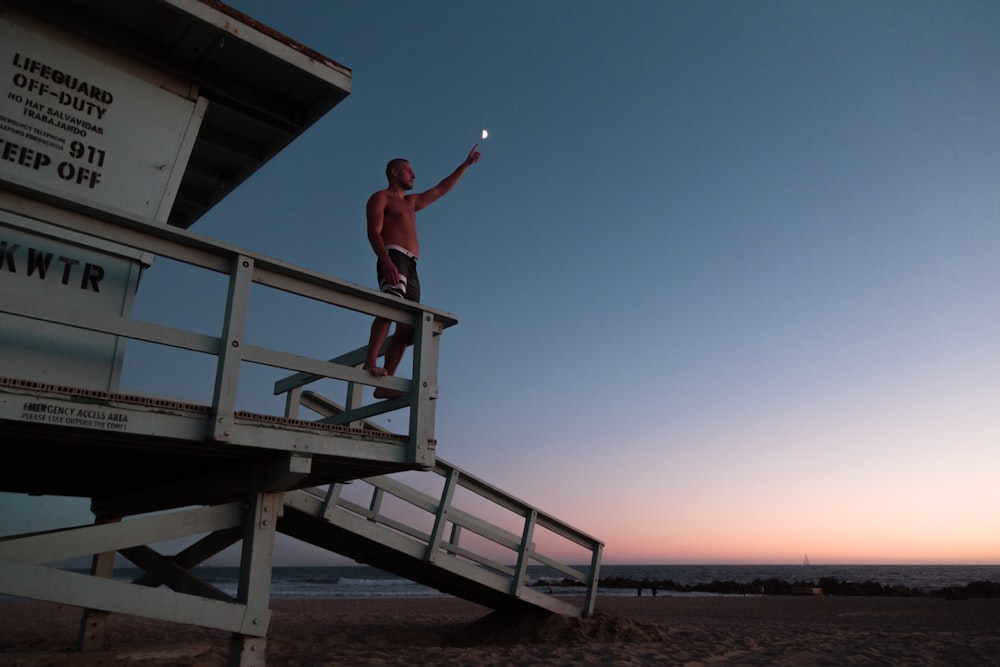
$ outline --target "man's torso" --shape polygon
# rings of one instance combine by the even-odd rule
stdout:
[[[405,249],[415,256],[419,256],[419,246],[416,229],[413,196],[406,196],[402,198],[386,196],[383,212],[382,240],[386,246],[395,245]]]

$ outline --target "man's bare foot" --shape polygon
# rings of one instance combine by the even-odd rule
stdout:
[[[396,398],[405,395],[405,392],[386,388],[379,387],[374,390],[374,397],[380,399]]]
[[[384,368],[376,366],[367,366],[366,364],[365,369],[372,375],[378,377],[385,377],[389,375],[388,371]]]

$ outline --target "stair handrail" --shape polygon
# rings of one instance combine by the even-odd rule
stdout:
[[[510,594],[516,596],[530,583],[526,574],[527,565],[535,563],[547,566],[586,586],[583,615],[590,616],[595,606],[601,560],[604,544],[596,538],[545,512],[490,483],[436,456],[432,471],[445,480],[440,497],[435,497],[408,485],[390,474],[359,479],[373,488],[367,506],[342,497],[345,486],[341,482],[325,488],[302,489],[298,492],[312,495],[322,502],[327,517],[334,517],[330,508],[335,507],[362,517],[368,521],[425,544],[425,560],[432,562],[441,558],[461,558],[509,578],[511,582]],[[520,532],[513,532],[454,505],[455,490],[460,487],[521,519]],[[537,546],[534,531],[538,526],[588,552],[590,561],[581,569],[542,552]],[[433,530],[429,533],[381,512],[386,493],[410,506],[434,516]],[[461,544],[462,533],[473,532],[488,543],[510,551],[517,557],[515,566],[502,565],[495,557]],[[303,392],[298,395],[315,413],[332,416],[342,412],[342,406],[314,392]],[[361,427],[376,431],[386,431],[382,426],[365,421]]]

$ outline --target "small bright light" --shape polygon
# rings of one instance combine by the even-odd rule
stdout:
[[[487,139],[488,135],[488,131],[485,129],[483,129],[482,132],[482,139]]]

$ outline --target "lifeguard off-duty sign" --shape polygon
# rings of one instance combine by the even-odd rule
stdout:
[[[194,88],[83,42],[13,14],[0,13],[0,180],[84,205],[149,220],[166,221],[204,112],[204,102],[199,103]]]

